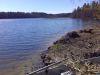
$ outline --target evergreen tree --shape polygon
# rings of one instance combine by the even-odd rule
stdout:
[[[86,5],[86,3],[82,6],[84,7],[79,7],[73,11],[72,16],[75,18],[90,19],[100,19],[100,3],[97,1],[93,1],[91,4],[87,3]]]

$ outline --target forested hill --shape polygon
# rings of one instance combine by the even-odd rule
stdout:
[[[98,2],[93,1],[93,2],[89,4],[88,2],[86,5],[86,3],[81,7],[79,7],[73,11],[72,16],[73,18],[77,18],[88,19],[93,19],[100,20],[100,3]]]
[[[39,12],[33,12],[29,13],[21,12],[0,12],[0,19],[4,19],[13,18],[52,18],[63,17],[67,17],[71,14],[70,13],[66,13],[56,14],[50,14]]]

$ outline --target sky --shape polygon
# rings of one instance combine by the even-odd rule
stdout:
[[[76,8],[79,6],[81,6],[85,3],[89,3],[93,0],[0,0],[0,12],[5,11],[3,12],[8,12],[12,11],[16,12],[20,11],[21,12],[43,12],[56,14],[57,13],[67,13],[71,12]]]

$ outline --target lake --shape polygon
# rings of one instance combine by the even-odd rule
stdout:
[[[63,18],[38,18],[34,19],[1,19],[0,22],[0,69],[4,69],[5,70],[6,68],[10,68],[15,63],[20,63],[20,62],[29,58],[30,58],[30,55],[34,55],[35,53],[40,52],[46,50],[47,50],[47,49],[51,44],[52,46],[52,43],[58,39],[63,35],[68,32],[75,30],[77,30],[81,29],[85,27],[84,25],[88,23],[88,22],[80,20],[80,19]]]

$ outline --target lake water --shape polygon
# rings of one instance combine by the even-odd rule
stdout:
[[[1,69],[9,67],[9,65],[10,65],[15,62],[19,63],[19,61],[26,60],[30,55],[36,53],[34,52],[38,52],[43,51],[47,49],[47,47],[53,43],[53,41],[57,41],[56,40],[67,32],[74,30],[78,30],[84,28],[84,24],[86,24],[87,23],[83,21],[78,19],[64,18],[57,18],[51,19],[45,18],[47,19],[43,18],[39,18],[35,19],[1,19],[0,22],[0,67]]]

